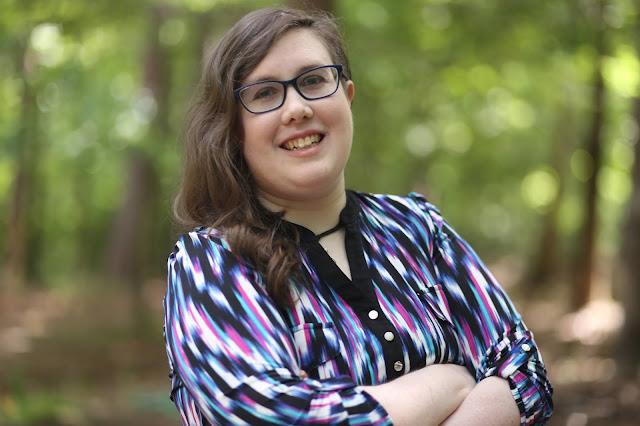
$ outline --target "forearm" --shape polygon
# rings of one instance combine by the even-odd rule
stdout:
[[[455,365],[433,365],[406,375],[386,384],[375,386],[366,386],[362,388],[377,400],[385,409],[391,417],[395,425],[438,425],[459,407],[462,402],[469,394],[475,383],[470,375],[463,367]]]
[[[499,426],[520,425],[520,414],[516,403],[511,392],[508,381],[499,377],[493,376],[483,380],[478,383],[464,400],[460,406],[442,424],[442,426],[475,425],[484,425],[489,424]]]

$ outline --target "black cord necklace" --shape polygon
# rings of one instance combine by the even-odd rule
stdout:
[[[318,240],[337,231],[343,227],[344,226],[342,222],[339,222],[337,225],[330,229],[321,233],[316,235],[316,237]]]

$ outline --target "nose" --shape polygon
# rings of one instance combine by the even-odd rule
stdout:
[[[291,84],[285,89],[287,90],[285,102],[281,108],[281,116],[283,124],[289,124],[292,122],[301,121],[306,118],[307,119],[313,117],[313,111],[309,105],[309,101],[303,98],[295,89]]]

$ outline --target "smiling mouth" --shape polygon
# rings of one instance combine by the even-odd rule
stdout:
[[[319,134],[314,134],[305,137],[296,139],[288,141],[281,145],[281,149],[282,148],[289,151],[294,151],[312,147],[318,145],[324,136]]]

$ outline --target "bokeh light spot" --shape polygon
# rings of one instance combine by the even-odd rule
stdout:
[[[602,169],[598,176],[597,188],[600,196],[609,201],[619,204],[625,203],[628,199],[631,193],[632,185],[631,178],[628,174],[624,173],[617,169],[608,166],[602,168]]]
[[[594,171],[594,162],[593,157],[586,151],[581,149],[577,149],[572,155],[570,159],[570,168],[573,174],[578,180],[582,182],[586,182],[593,175]]]
[[[159,39],[162,44],[170,46],[178,45],[182,41],[184,37],[185,31],[185,25],[183,21],[179,19],[173,18],[163,23],[159,31]]]
[[[389,17],[387,11],[384,6],[376,2],[371,1],[362,3],[357,11],[357,20],[364,26],[373,29],[378,29],[383,27],[387,22]]]
[[[557,174],[553,169],[547,168],[542,168],[529,172],[522,181],[521,190],[521,194],[523,199],[528,206],[537,210],[545,210],[556,198],[558,193],[559,185]]]
[[[407,149],[414,155],[421,157],[426,157],[435,149],[436,145],[435,138],[433,132],[429,126],[425,124],[420,124],[410,127],[406,136],[406,141],[405,141]]]

